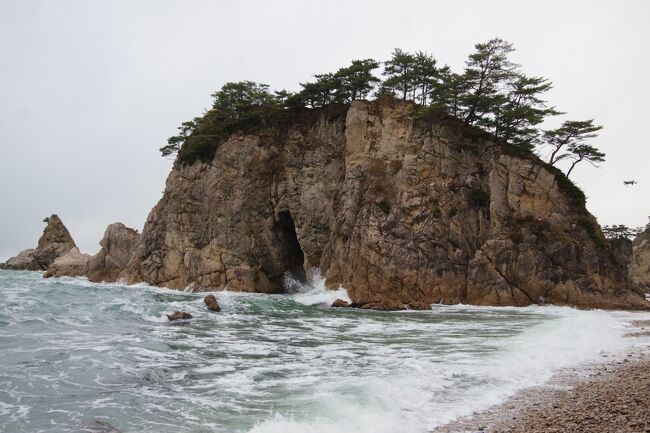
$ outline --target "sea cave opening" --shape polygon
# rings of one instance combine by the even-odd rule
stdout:
[[[297,236],[294,221],[289,211],[283,211],[278,214],[275,226],[275,231],[280,245],[282,265],[284,272],[284,277],[288,276],[292,279],[302,283],[306,283],[306,273],[304,269],[304,255]]]

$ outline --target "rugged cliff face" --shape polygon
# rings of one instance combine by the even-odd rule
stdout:
[[[630,267],[630,275],[631,279],[647,292],[650,292],[650,227],[640,234],[634,239],[632,248],[633,252]]]
[[[126,267],[132,256],[140,237],[139,233],[121,223],[113,223],[108,226],[100,243],[101,248],[99,252],[89,260],[87,272],[86,274],[89,280],[95,282],[116,282],[121,271]]]
[[[45,270],[58,258],[64,255],[76,246],[69,232],[57,215],[55,213],[47,219],[47,225],[42,234],[35,249],[28,249],[21,252],[15,257],[10,258],[5,264],[0,265],[0,268],[19,270],[25,270],[40,271]]]
[[[301,279],[314,268],[320,268],[330,287],[345,286],[354,303],[383,305],[398,308],[409,303],[463,302],[484,305],[522,305],[548,303],[610,308],[646,308],[650,306],[630,284],[625,266],[618,263],[605,241],[594,218],[584,210],[579,191],[536,158],[492,142],[490,137],[448,118],[424,119],[413,117],[411,104],[382,100],[371,102],[356,101],[349,107],[335,107],[311,113],[285,128],[254,135],[235,135],[220,145],[212,162],[173,167],[163,197],[150,213],[140,243],[122,276],[132,282],[142,281],[179,289],[192,285],[195,290],[282,291],[282,277],[288,272]]]

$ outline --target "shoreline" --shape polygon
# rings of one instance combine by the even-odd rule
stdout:
[[[617,356],[602,355],[607,361],[560,370],[544,385],[522,390],[502,403],[432,430],[431,433],[562,433],[567,432],[650,433],[650,320],[632,321],[630,329],[623,337],[635,339],[627,351]]]

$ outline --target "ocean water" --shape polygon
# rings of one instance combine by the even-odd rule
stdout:
[[[432,311],[380,312],[327,308],[336,297],[347,298],[346,290],[326,291],[320,279],[312,288],[290,283],[291,295],[216,293],[223,312],[211,313],[202,305],[203,294],[184,293],[140,285],[94,284],[80,278],[45,279],[37,272],[0,271],[0,432],[138,432],[365,433],[421,433],[501,401],[524,387],[539,385],[550,378],[555,370],[596,360],[625,351],[630,339],[623,338],[626,322],[641,315],[553,307],[493,308],[462,306],[434,306]],[[176,310],[189,311],[195,319],[168,323],[165,314]]]

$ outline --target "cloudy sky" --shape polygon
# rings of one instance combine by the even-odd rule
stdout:
[[[650,1],[472,1],[283,1],[43,0],[0,0],[0,261],[35,244],[43,228],[42,218],[58,212],[83,251],[94,254],[106,225],[117,220],[140,230],[149,211],[160,197],[171,162],[160,157],[158,150],[180,123],[202,113],[212,100],[209,95],[227,81],[250,80],[268,83],[274,88],[294,89],[313,74],[335,70],[355,58],[386,59],[394,47],[427,51],[459,71],[474,44],[498,36],[512,42],[517,50],[512,57],[530,74],[546,76],[556,85],[547,98],[568,115],[563,119],[594,119],[606,127],[595,144],[607,153],[607,161],[599,170],[586,165],[576,168],[574,179],[588,194],[588,206],[602,224],[643,225],[650,214],[650,141],[648,137],[650,57],[648,53]],[[638,186],[623,188],[623,179],[637,179]]]

